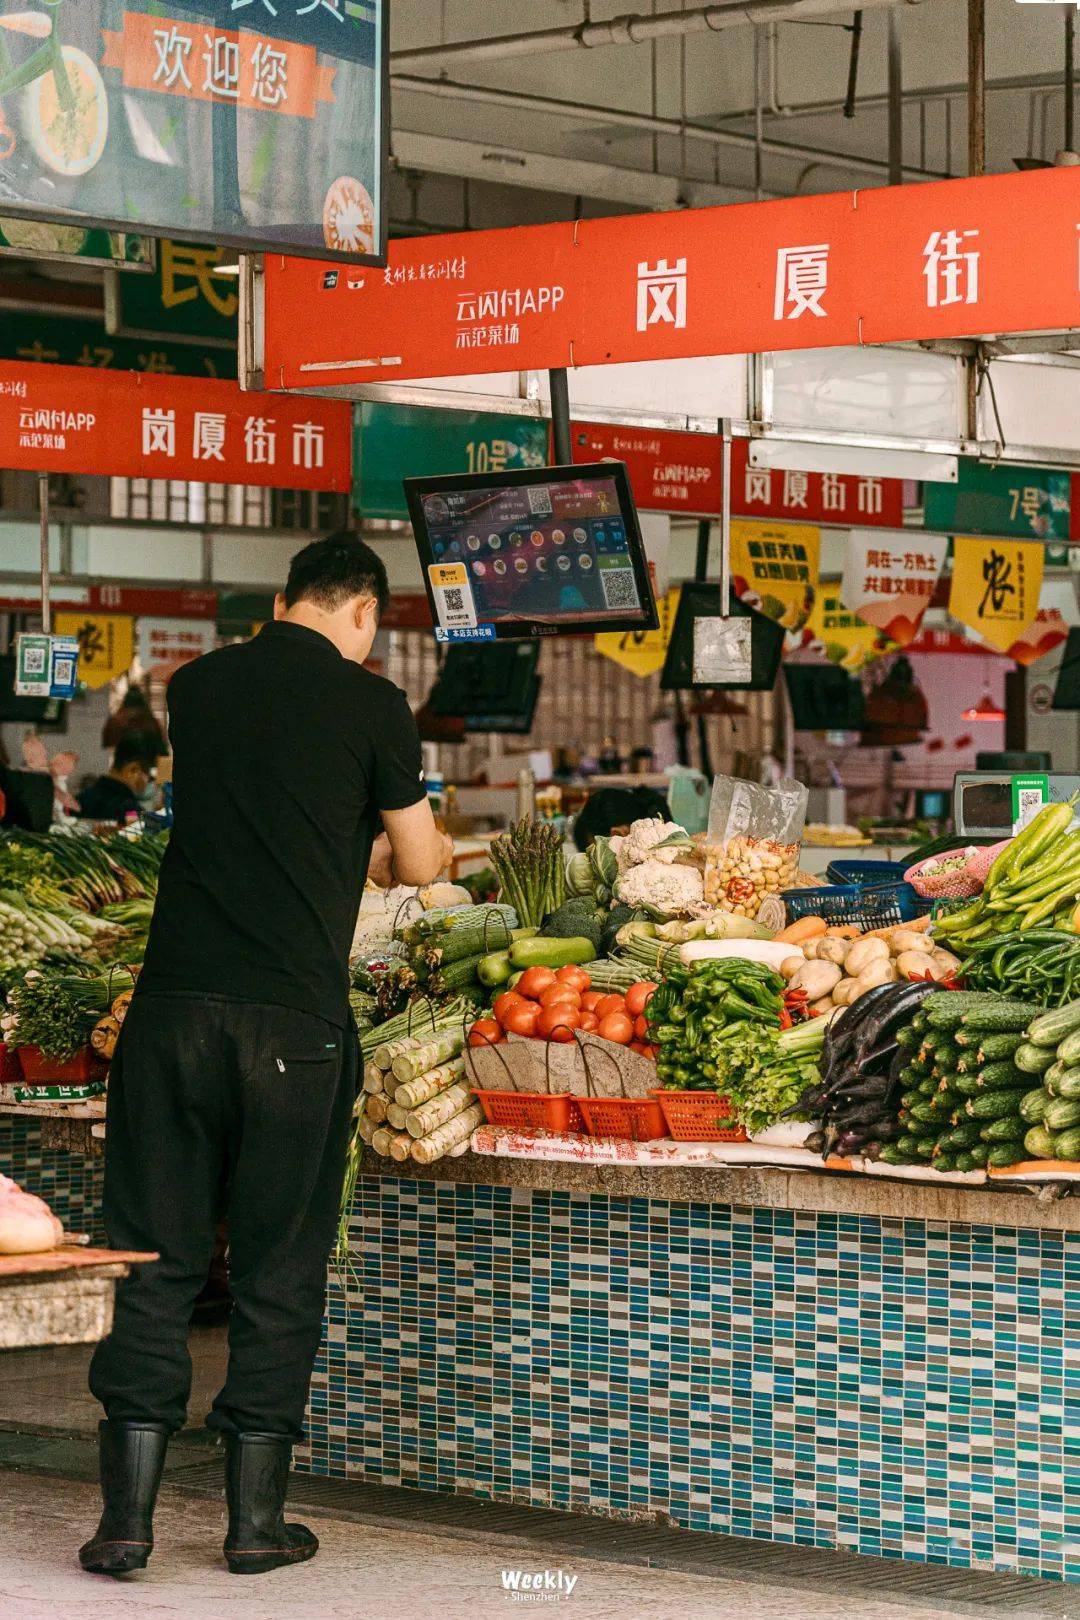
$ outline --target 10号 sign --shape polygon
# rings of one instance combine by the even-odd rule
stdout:
[[[230,245],[381,263],[384,252],[384,179],[387,165],[385,0],[53,0],[28,10],[28,0],[0,0],[0,91],[16,145],[6,166],[5,212],[72,225],[84,222],[164,234],[180,230]]]

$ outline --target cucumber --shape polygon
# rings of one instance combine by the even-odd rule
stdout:
[[[965,1111],[969,1117],[988,1121],[1005,1117],[1019,1118],[1019,1107],[1024,1095],[1020,1090],[998,1090],[982,1091],[978,1096],[968,1099],[965,1105]],[[1080,1119],[1080,1105],[1078,1105],[1078,1119]]]
[[[920,1101],[921,1094],[916,1090],[909,1090],[902,1094],[900,1100],[900,1105],[901,1109],[907,1111],[915,1104]]]
[[[1080,1160],[1080,1128],[1071,1128],[1053,1136],[1053,1158],[1070,1161]]]
[[[958,1171],[969,1172],[979,1167],[973,1155],[969,1152],[962,1152],[956,1156],[953,1165],[953,1170]]]
[[[976,1168],[986,1166],[992,1144],[980,1141],[971,1146],[968,1152]]]
[[[944,1140],[943,1145],[964,1151],[968,1150],[981,1139],[983,1128],[978,1121],[967,1120],[951,1130]]]
[[[911,1118],[920,1123],[932,1123],[938,1111],[932,1101],[926,1101],[914,1105],[909,1111]]]
[[[919,1032],[915,1030],[914,1025],[910,1024],[900,1027],[896,1032],[896,1040],[899,1046],[906,1050],[912,1050],[918,1046],[920,1039]]]
[[[1062,1007],[1044,1012],[1034,1019],[1028,1031],[1029,1041],[1040,1047],[1057,1048],[1068,1036],[1080,1031],[1080,1001],[1074,1001]]]
[[[1016,1116],[1011,1115],[991,1121],[980,1128],[982,1140],[992,1143],[1013,1141],[1022,1136],[1024,1128],[1024,1122],[1017,1120]]]
[[[1057,1047],[1057,1059],[1067,1068],[1080,1061],[1080,1031],[1075,1031],[1064,1039]]]
[[[984,1066],[979,1073],[979,1080],[982,1089],[999,1089],[1005,1087],[1015,1087],[1026,1084],[1025,1078],[1018,1074],[1012,1062],[1007,1059]]]
[[[1024,1138],[1024,1148],[1029,1157],[1051,1159],[1057,1156],[1054,1136],[1043,1126],[1034,1124],[1027,1132]],[[1078,1133],[1078,1146],[1080,1146],[1080,1133]],[[1071,1133],[1062,1133],[1063,1137]]]
[[[887,1144],[883,1149],[880,1156],[880,1162],[896,1166],[910,1164],[912,1160],[913,1151],[904,1146],[904,1138],[895,1143]]]
[[[1020,1117],[1025,1123],[1033,1126],[1041,1124],[1050,1099],[1048,1095],[1041,1087],[1026,1093],[1021,1102],[1019,1111]]]
[[[978,1055],[985,1063],[1011,1058],[1015,1061],[1014,1055],[1024,1041],[1024,1036],[1016,1031],[992,1035],[984,1036],[978,1046]]]
[[[915,1152],[918,1159],[927,1161],[931,1160],[937,1145],[937,1140],[935,1136],[923,1136],[916,1141]]]
[[[991,997],[987,1005],[961,1013],[961,1021],[965,1026],[976,1028],[986,1033],[1024,1032],[1032,1017],[1032,1007],[1026,1003],[1006,1001]]]
[[[939,1152],[932,1160],[931,1167],[938,1172],[947,1172],[955,1169],[955,1154],[944,1152]]]
[[[1044,1074],[1055,1062],[1056,1053],[1052,1047],[1040,1047],[1028,1041],[1019,1046],[1012,1057],[1016,1067],[1026,1073],[1037,1075]]]
[[[1080,1124],[1080,1100],[1054,1097],[1049,1100],[1043,1115],[1043,1122],[1047,1129],[1053,1133],[1069,1131]]]
[[[999,1144],[992,1148],[987,1161],[989,1167],[1004,1168],[1022,1161],[1026,1155],[1023,1143],[1019,1141],[1014,1142]]]
[[[1080,1067],[1073,1067],[1066,1070],[1055,1082],[1054,1089],[1057,1096],[1070,1099],[1080,1099]]]
[[[918,1035],[924,1033],[927,1027],[927,1019],[925,1013],[920,1009],[910,1021],[909,1028]]]

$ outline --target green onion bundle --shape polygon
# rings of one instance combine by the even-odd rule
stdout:
[[[125,967],[112,967],[99,974],[80,973],[46,974],[34,968],[13,986],[8,995],[8,1010],[0,1022],[5,1042],[13,1046],[36,1046],[47,1058],[64,1061],[76,1055],[87,1043],[94,1025],[110,1008],[117,997],[134,986],[134,977]]]
[[[491,846],[491,859],[499,879],[502,899],[512,905],[523,927],[538,927],[547,915],[556,910],[566,898],[566,882],[561,833],[551,824],[526,819],[512,825],[507,833],[494,839]]]

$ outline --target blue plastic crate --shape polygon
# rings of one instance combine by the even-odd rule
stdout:
[[[782,894],[789,923],[805,916],[821,916],[829,926],[856,926],[865,932],[913,921],[931,910],[931,902],[920,897],[910,884],[900,882],[867,887],[855,884],[845,884],[808,889],[787,891]]]
[[[831,884],[844,885],[855,884],[866,887],[875,887],[903,882],[908,863],[851,859],[830,861],[824,874]]]

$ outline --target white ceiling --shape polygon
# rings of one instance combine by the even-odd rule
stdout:
[[[754,196],[754,28],[743,25],[715,34],[698,33],[646,43],[557,52],[535,51],[498,62],[453,60],[409,68],[407,77],[451,80],[438,97],[407,88],[395,74],[392,108],[398,163],[422,178],[411,193],[399,173],[394,182],[392,216],[444,227],[483,226],[597,213],[739,200]],[[839,109],[847,87],[851,10],[815,20],[777,23],[775,96],[770,83],[767,29],[758,31],[763,95],[781,110],[763,109],[762,194],[818,192],[885,183],[887,13],[879,9],[864,12],[856,116],[848,120]],[[1063,138],[1064,5],[987,0],[987,168],[1011,171],[1013,157],[1033,154],[1052,159]],[[905,169],[908,180],[966,173],[966,79],[967,0],[902,1],[895,8],[903,55]],[[391,52],[578,25],[588,9],[580,0],[392,0]],[[719,144],[610,121],[612,114],[651,115],[743,136],[743,144]],[[591,0],[592,20],[694,9],[703,0]],[[453,84],[568,103],[568,110],[485,104],[456,93]],[[995,87],[995,81],[1025,81],[1014,88]]]

